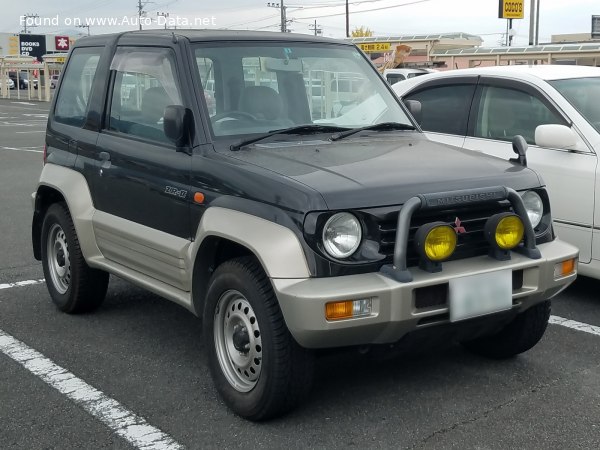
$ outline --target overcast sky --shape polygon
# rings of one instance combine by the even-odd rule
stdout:
[[[464,32],[482,36],[485,46],[496,46],[506,28],[506,21],[497,18],[498,0],[350,0],[350,19],[351,29],[362,25],[370,28],[377,35],[391,35],[433,33]],[[79,18],[84,24],[86,20],[112,19],[119,21],[119,25],[90,25],[90,33],[97,34],[138,28],[134,21],[137,13],[137,0],[3,0],[0,18],[0,32],[19,32],[22,28],[19,17],[28,14],[36,14],[53,22],[48,26],[40,26],[33,29],[34,33],[63,33],[88,32],[83,28],[78,29],[68,22]],[[204,20],[211,28],[257,29],[277,31],[279,27],[279,10],[267,6],[267,0],[224,0],[210,2],[206,0],[154,0],[145,4],[147,20],[158,18],[157,12],[168,12],[171,22],[178,16],[181,23]],[[549,42],[552,34],[571,33],[590,33],[592,14],[600,14],[600,0],[541,0],[540,17],[540,42]],[[288,19],[293,20],[288,26],[295,32],[310,33],[309,25],[316,19],[325,36],[343,37],[345,32],[344,0],[286,0]],[[514,45],[527,44],[529,29],[529,0],[525,0],[526,19],[513,21],[516,34]],[[157,28],[165,25],[156,22],[146,28]]]

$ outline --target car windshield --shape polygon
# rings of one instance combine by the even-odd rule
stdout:
[[[411,126],[411,122],[397,100],[359,50],[351,46],[331,44],[297,43],[271,43],[241,42],[234,47],[229,44],[206,44],[195,47],[195,57],[204,92],[204,100],[209,113],[213,136],[242,137],[246,135],[303,125],[329,125],[347,128],[355,128],[387,122],[395,122]]]
[[[580,113],[600,134],[600,77],[590,77],[588,78],[579,78],[550,81],[549,83],[561,93]]]

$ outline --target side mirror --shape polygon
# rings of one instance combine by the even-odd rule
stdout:
[[[170,105],[165,108],[163,122],[164,132],[167,137],[174,142],[178,149],[190,145],[193,134],[193,116],[191,110],[180,105]]]
[[[421,102],[420,102],[416,100],[405,100],[404,102],[408,109],[411,114],[417,123],[420,125],[422,120],[422,107]]]
[[[541,147],[571,150],[575,150],[578,145],[579,138],[575,132],[570,128],[564,125],[552,124],[545,125],[539,125],[535,131],[535,144]]]
[[[527,152],[528,145],[525,139],[520,135],[515,135],[512,141],[512,146],[514,153],[518,155],[518,158],[509,159],[510,161],[517,162],[523,166],[527,168],[526,150]]]

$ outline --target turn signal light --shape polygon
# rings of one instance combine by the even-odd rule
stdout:
[[[575,258],[567,260],[562,262],[555,265],[554,272],[554,279],[558,279],[575,273],[576,267],[576,259]]]
[[[333,321],[367,316],[371,314],[372,308],[372,299],[361,299],[359,300],[355,300],[331,302],[325,305],[325,315],[327,320]]]

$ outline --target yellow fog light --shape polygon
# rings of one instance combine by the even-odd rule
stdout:
[[[330,302],[325,305],[325,315],[327,320],[340,320],[366,316],[371,315],[372,309],[372,299],[360,299],[358,300],[354,300]]]
[[[415,243],[420,254],[429,260],[435,262],[440,262],[450,257],[456,248],[457,240],[457,236],[455,230],[448,225],[442,222],[433,222],[435,223],[425,224],[418,229],[415,236]]]
[[[522,241],[524,233],[524,226],[522,220],[516,215],[507,215],[499,220],[495,232],[495,241],[499,248],[503,250],[509,250],[517,246]]]
[[[575,258],[567,260],[560,263],[555,264],[554,273],[554,278],[557,279],[573,274],[576,270],[576,259]]]
[[[484,234],[491,247],[490,256],[500,260],[506,260],[510,259],[510,250],[516,247],[522,241],[524,233],[524,225],[520,217],[513,213],[508,212],[496,214],[489,218],[486,223],[484,229]]]

